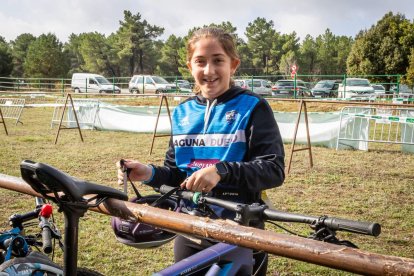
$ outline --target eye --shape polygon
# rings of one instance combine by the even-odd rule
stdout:
[[[205,60],[201,59],[195,59],[193,62],[198,65],[203,65],[205,62]]]

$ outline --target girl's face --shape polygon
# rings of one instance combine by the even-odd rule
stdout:
[[[235,72],[240,62],[238,59],[232,59],[226,54],[219,41],[213,38],[202,38],[194,44],[194,51],[191,60],[187,64],[196,83],[200,88],[203,96],[208,99],[214,99],[221,95],[229,89],[230,85],[230,78]]]

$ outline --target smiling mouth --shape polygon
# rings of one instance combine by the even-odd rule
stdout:
[[[216,82],[218,79],[218,78],[214,79],[204,79],[203,81],[208,84]]]

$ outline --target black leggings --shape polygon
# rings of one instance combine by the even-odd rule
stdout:
[[[216,243],[208,240],[202,239],[200,244],[194,242],[189,239],[179,235],[175,238],[174,247],[174,254],[175,262],[182,260],[195,254],[202,250],[215,244]],[[267,253],[254,251],[253,253],[253,257],[255,261],[255,265],[254,266],[253,271],[255,271],[259,268],[255,275],[261,275],[265,276],[267,271],[268,259]]]

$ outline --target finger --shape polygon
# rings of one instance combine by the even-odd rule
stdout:
[[[185,184],[185,188],[188,190],[192,191],[193,189],[194,182],[194,178],[192,177],[190,177],[186,179]]]
[[[203,188],[202,182],[201,181],[197,179],[197,180],[194,181],[192,188],[192,190],[197,192],[201,192]]]
[[[186,184],[188,180],[188,178],[187,178],[180,184],[180,188],[182,189],[186,188]]]

